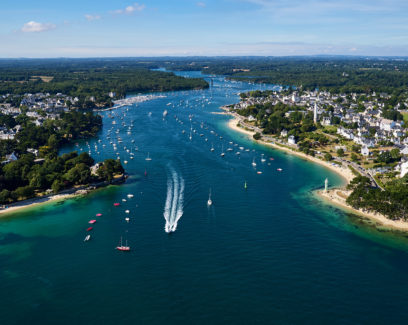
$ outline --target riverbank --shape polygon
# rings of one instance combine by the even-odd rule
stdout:
[[[348,184],[355,176],[350,169],[345,167],[330,163],[314,157],[307,155],[304,153],[290,149],[290,148],[279,145],[269,142],[261,140],[257,140],[253,139],[254,131],[251,131],[238,126],[238,123],[240,123],[240,119],[233,115],[230,114],[233,118],[229,120],[227,124],[229,128],[241,133],[246,134],[252,140],[264,145],[272,147],[286,152],[315,163],[319,164],[341,176]]]
[[[332,189],[325,192],[321,190],[315,192],[318,197],[331,204],[362,217],[368,218],[374,222],[376,226],[380,226],[394,230],[403,231],[408,231],[408,222],[402,221],[394,221],[381,214],[360,209],[356,209],[347,204],[346,200],[350,193],[344,188],[335,188],[337,189]],[[319,159],[277,144],[261,140],[252,139],[255,132],[238,126],[240,119],[231,113],[225,113],[233,117],[226,123],[230,129],[246,135],[252,140],[264,145],[278,149],[318,164],[327,168],[341,176],[348,184],[355,176],[350,169],[342,166],[336,165],[335,166],[328,162]]]
[[[7,208],[0,209],[0,217],[3,217],[11,213],[21,211],[35,207],[41,205],[58,202],[86,195],[95,190],[99,188],[105,187],[111,185],[116,185],[125,182],[128,177],[127,173],[122,175],[116,175],[113,181],[111,182],[106,181],[95,183],[89,185],[76,187],[76,188],[67,189],[57,194],[53,194],[32,198],[7,205]]]
[[[381,226],[390,229],[402,231],[408,231],[408,222],[403,221],[399,220],[395,221],[388,218],[381,214],[360,209],[356,209],[352,207],[346,203],[346,199],[351,192],[344,189],[339,188],[335,188],[327,191],[321,190],[315,192],[317,196],[327,202],[359,216],[367,218],[375,222],[376,226]]]

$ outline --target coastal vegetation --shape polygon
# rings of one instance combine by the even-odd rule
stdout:
[[[62,113],[59,118],[54,120],[46,119],[41,126],[33,123],[32,119],[25,114],[21,114],[14,118],[0,114],[0,119],[6,120],[9,125],[20,125],[21,129],[16,135],[16,138],[12,140],[0,140],[0,156],[2,157],[13,152],[17,154],[22,154],[27,153],[27,149],[37,149],[39,157],[45,157],[49,155],[56,156],[60,147],[65,144],[73,140],[89,138],[96,135],[102,126],[102,119],[99,115],[89,112],[69,111],[71,112]]]
[[[65,189],[81,185],[85,185],[97,182],[107,181],[111,181],[116,174],[123,174],[124,170],[120,162],[116,160],[108,159],[92,168],[94,161],[87,153],[81,153],[79,156],[76,151],[59,156],[48,156],[43,160],[36,160],[33,154],[24,154],[17,160],[1,166],[0,173],[0,203],[5,204],[38,196],[52,192],[57,193]]]
[[[364,209],[373,212],[377,212],[382,214],[393,220],[402,220],[406,221],[408,217],[408,188],[407,184],[408,180],[408,174],[401,178],[393,180],[385,185],[384,191],[377,187],[373,187],[369,179],[360,175],[355,178],[348,184],[348,189],[353,190],[346,201],[349,204],[356,209]]]

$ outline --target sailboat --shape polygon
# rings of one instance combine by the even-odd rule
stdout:
[[[267,160],[264,158],[264,154],[262,154],[261,161],[261,162],[265,162]]]
[[[211,206],[212,205],[211,194],[211,188],[209,192],[209,197],[207,203],[208,206]]]
[[[123,246],[122,241],[122,236],[120,240],[120,245],[116,247],[117,250],[124,251],[130,251],[130,246],[128,246],[127,241],[126,239],[126,244],[127,245]]]
[[[215,149],[214,148],[212,143],[212,146],[210,150],[211,150],[212,153]]]
[[[148,154],[145,160],[147,161],[151,161],[152,160],[149,156],[149,151]]]
[[[256,167],[255,156],[253,159],[252,166]]]
[[[224,157],[225,155],[223,148],[223,144],[222,147],[222,151],[220,155],[222,156],[220,157]]]
[[[85,238],[84,241],[85,242],[90,240],[91,235],[88,234]]]

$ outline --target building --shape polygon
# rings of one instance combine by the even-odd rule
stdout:
[[[296,145],[296,140],[294,136],[292,135],[291,134],[288,138],[288,143],[292,145]]]

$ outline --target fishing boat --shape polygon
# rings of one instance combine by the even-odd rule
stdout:
[[[211,192],[211,188],[209,192],[209,197],[207,203],[208,206],[211,206],[212,205]]]
[[[130,251],[130,246],[128,246],[127,241],[126,239],[126,245],[123,245],[122,242],[122,236],[120,240],[120,245],[116,247],[117,250],[124,251]]]
[[[91,235],[89,234],[85,237],[84,242],[85,242],[90,240]]]

